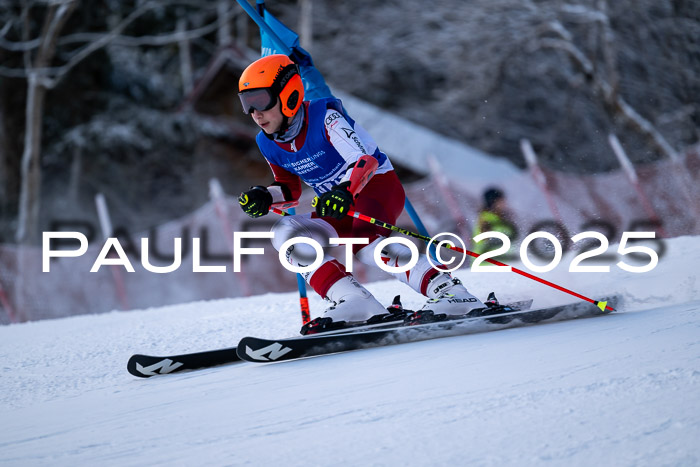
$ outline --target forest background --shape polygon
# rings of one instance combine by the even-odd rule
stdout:
[[[518,141],[529,138],[545,168],[577,174],[606,172],[619,168],[606,137],[617,134],[635,165],[680,156],[700,141],[700,2],[689,0],[495,0],[385,1],[277,0],[266,3],[269,10],[301,34],[302,44],[312,53],[316,65],[331,86],[524,168]],[[262,162],[252,139],[256,128],[244,118],[226,119],[205,118],[182,105],[221,49],[235,47],[254,57],[259,49],[258,31],[236,2],[223,0],[91,1],[0,1],[0,243],[39,244],[41,230],[50,230],[57,219],[80,219],[95,223],[94,195],[101,192],[107,197],[115,222],[132,230],[144,229],[194,210],[209,198],[208,178],[217,175],[229,194],[270,179],[265,170],[238,170]],[[231,163],[222,173],[220,147],[212,141],[236,147]],[[231,127],[248,129],[232,136]]]

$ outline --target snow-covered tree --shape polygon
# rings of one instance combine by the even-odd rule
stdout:
[[[189,57],[189,50],[181,50],[194,40],[213,34],[235,15],[233,5],[222,9],[219,2],[193,2],[186,0],[154,0],[131,2],[102,2],[71,0],[58,0],[46,2],[24,1],[20,3],[4,2],[0,19],[3,25],[0,31],[0,78],[10,87],[24,94],[24,117],[19,200],[18,199],[16,241],[22,243],[36,243],[39,231],[42,178],[42,146],[46,144],[45,131],[56,131],[57,146],[65,150],[65,138],[59,133],[66,132],[68,139],[75,143],[88,140],[78,137],[79,130],[69,131],[70,120],[81,120],[74,115],[66,115],[66,121],[52,123],[46,112],[46,104],[51,90],[69,91],[56,99],[60,103],[71,100],[70,105],[87,121],[95,112],[93,99],[98,98],[98,106],[111,113],[109,101],[104,95],[104,85],[125,86],[135,92],[142,86],[159,87],[160,106],[173,108],[191,84],[191,66],[179,67],[173,83],[157,83],[163,76],[154,72],[139,82],[119,82],[123,75],[114,74],[114,58],[127,49],[138,49],[146,62],[155,59],[155,63],[148,63],[136,74],[142,76],[149,70],[164,66],[164,62],[179,54],[181,64]],[[141,137],[134,127],[121,126],[123,141]],[[2,144],[7,150],[0,165],[0,176],[6,176],[11,144]],[[69,77],[93,89],[71,87]],[[80,73],[103,73],[103,77],[91,80]],[[107,123],[107,134],[115,134],[117,130]],[[7,115],[10,109],[17,116],[17,109],[5,108],[0,113]],[[128,59],[124,62],[133,66],[133,61]],[[131,115],[132,123],[140,120]],[[59,106],[55,112],[60,114],[62,110]],[[85,120],[77,125],[85,127]],[[95,59],[96,52],[103,53]]]

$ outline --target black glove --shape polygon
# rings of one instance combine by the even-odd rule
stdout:
[[[266,187],[260,186],[254,186],[248,191],[241,193],[238,199],[242,209],[246,214],[253,218],[257,218],[267,214],[272,204],[273,199],[271,194]]]
[[[323,194],[316,200],[316,212],[319,217],[331,217],[337,219],[342,219],[348,212],[350,208],[354,203],[352,195],[348,189],[351,182],[347,181],[333,187],[330,191]]]

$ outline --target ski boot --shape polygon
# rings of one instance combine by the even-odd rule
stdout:
[[[322,317],[317,318],[304,325],[300,332],[304,335],[312,334],[367,324],[371,322],[381,322],[382,317],[389,314],[386,308],[377,301],[372,294],[361,285],[351,276],[345,276],[332,285],[327,293],[326,299],[331,304],[325,311]]]
[[[439,273],[429,282],[426,294],[429,298],[425,305],[421,308],[420,312],[431,310],[435,316],[443,314],[448,318],[452,318],[468,315],[470,311],[480,308],[485,308],[484,303],[467,291],[459,279],[453,278],[447,273]]]

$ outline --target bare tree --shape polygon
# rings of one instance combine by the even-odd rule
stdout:
[[[11,50],[22,50],[24,70],[0,70],[4,75],[13,77],[24,76],[27,81],[27,94],[25,112],[25,129],[24,146],[21,162],[21,184],[16,239],[17,243],[36,243],[38,235],[41,188],[41,166],[40,161],[43,117],[46,93],[53,88],[79,63],[95,51],[106,45],[128,25],[139,16],[153,6],[148,3],[138,9],[111,32],[79,49],[65,64],[57,68],[51,67],[55,60],[56,49],[59,37],[66,23],[78,6],[78,0],[66,0],[47,4],[41,30],[37,38],[30,39],[31,24],[30,11],[33,5],[27,1],[23,2],[20,21],[22,34],[22,43],[10,43],[3,41],[0,45]]]
[[[312,21],[313,17],[313,0],[298,0],[299,15],[300,17],[298,29],[299,30],[300,42],[301,46],[310,53],[313,53],[313,25]]]
[[[21,14],[12,21],[8,21],[0,31],[0,48],[12,53],[22,53],[22,67],[0,66],[0,76],[25,79],[27,87],[24,146],[21,161],[21,183],[18,212],[18,224],[15,237],[17,242],[27,244],[36,243],[38,239],[41,191],[41,146],[46,94],[57,86],[79,64],[94,53],[110,44],[163,46],[171,44],[182,44],[215,31],[235,15],[233,8],[221,11],[216,20],[204,26],[187,30],[183,22],[179,22],[176,30],[171,33],[154,36],[133,36],[123,35],[124,31],[145,13],[174,4],[181,4],[198,8],[210,8],[210,4],[178,0],[144,1],[107,31],[101,32],[81,32],[62,36],[66,24],[80,4],[80,0],[54,0],[43,6],[26,0],[22,2]],[[12,28],[20,31],[20,41],[11,41],[4,37]],[[32,37],[33,25],[38,19],[42,25],[36,37]],[[186,89],[191,83],[191,75],[184,79]],[[56,49],[60,45],[66,46],[59,56]],[[184,65],[183,70],[187,73],[191,73],[191,68]]]
[[[9,182],[9,150],[8,143],[5,131],[5,121],[4,106],[0,103],[0,212],[4,208],[3,203],[8,199],[9,193],[8,180]]]
[[[27,95],[25,111],[25,135],[21,166],[21,176],[22,182],[20,195],[19,218],[16,240],[19,243],[35,242],[38,231],[41,172],[39,159],[41,139],[42,118],[46,92],[54,84],[44,71],[53,62],[58,36],[77,5],[76,1],[67,2],[49,5],[35,53],[27,47],[24,52],[24,64],[27,77]],[[29,42],[29,16],[30,4],[25,1],[22,8],[23,38],[25,42]]]

